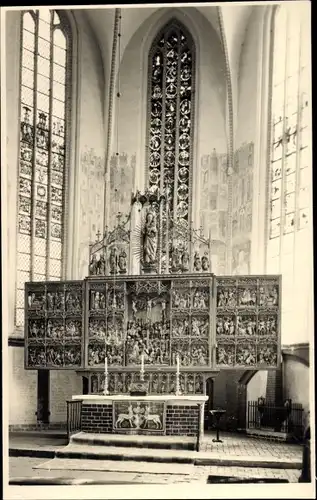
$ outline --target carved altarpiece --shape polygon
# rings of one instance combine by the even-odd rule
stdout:
[[[178,357],[180,364],[180,392],[188,394],[200,394],[204,392],[206,378],[216,375],[220,368],[263,369],[277,368],[279,363],[280,341],[280,282],[277,276],[246,276],[216,278],[211,272],[210,252],[211,238],[205,238],[201,230],[196,230],[177,221],[169,222],[167,236],[164,227],[164,197],[148,192],[143,195],[137,193],[132,200],[133,209],[130,217],[118,216],[117,226],[110,231],[107,227],[103,236],[99,235],[96,242],[90,245],[89,276],[82,281],[26,283],[25,309],[26,369],[72,369],[89,379],[89,392],[93,393],[103,391],[105,358],[108,366],[108,389],[109,393],[128,393],[131,385],[139,379],[142,358],[145,370],[144,377],[148,385],[150,394],[171,393],[176,392],[176,366]]]

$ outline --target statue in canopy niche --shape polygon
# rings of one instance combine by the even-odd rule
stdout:
[[[154,265],[156,261],[157,247],[157,243],[158,239],[156,218],[155,211],[149,210],[146,215],[144,228],[143,231],[143,264],[145,268],[150,267]]]

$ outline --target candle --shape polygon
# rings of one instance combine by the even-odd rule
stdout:
[[[177,354],[177,372],[179,375],[180,367],[179,354],[178,356]]]
[[[141,373],[144,373],[144,354],[142,354],[141,357]]]
[[[105,373],[104,390],[104,395],[108,395],[108,361],[106,355],[105,358]]]

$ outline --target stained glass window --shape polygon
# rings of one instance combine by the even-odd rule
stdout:
[[[149,114],[148,149],[148,180],[150,190],[165,194],[167,201],[168,220],[172,220],[174,218],[188,226],[190,215],[190,181],[192,157],[194,63],[194,47],[191,37],[182,26],[172,21],[159,34],[152,45],[150,52],[149,67]]]
[[[24,281],[59,280],[62,276],[62,269],[66,163],[65,159],[66,121],[66,101],[68,97],[68,90],[69,30],[56,11],[45,9],[22,13],[21,55],[20,124],[18,203],[18,241],[17,254],[18,258],[17,277],[16,324],[21,326],[23,322],[24,294]]]

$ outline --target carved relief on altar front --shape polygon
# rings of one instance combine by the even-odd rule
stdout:
[[[157,371],[153,372],[146,372],[144,377],[149,387],[149,394],[155,395],[162,394],[173,394],[176,390],[176,377],[175,372],[164,372]],[[135,374],[138,378],[140,373],[130,372],[108,372],[108,390],[110,394],[129,394],[131,384],[134,379]],[[180,389],[183,394],[203,394],[203,375],[199,373],[195,373],[181,372],[180,377]],[[98,374],[92,374],[90,378],[90,393],[96,394],[98,393],[102,393],[104,389],[104,373],[102,372]]]
[[[216,333],[217,337],[221,336],[225,336],[234,337],[236,333],[236,316],[234,315],[219,315],[217,316],[216,325]]]
[[[65,310],[65,293],[63,288],[61,289],[56,288],[49,291],[47,291],[46,298],[46,302],[47,312],[51,317],[54,316],[62,316]]]
[[[32,314],[40,315],[45,314],[46,306],[47,308],[45,290],[42,286],[41,288],[35,289],[30,290],[27,295],[28,301],[28,313],[30,317]]]
[[[265,308],[269,309],[272,308],[276,308],[279,306],[279,302],[278,298],[279,294],[279,288],[277,284],[268,282],[261,283],[261,285],[259,288],[259,307],[264,309]]]
[[[235,279],[229,278],[217,278],[217,313],[216,322],[217,362],[218,366],[254,367],[258,365],[270,367],[277,365],[277,347],[279,336],[279,277],[254,277],[242,276]],[[236,290],[236,304],[229,315],[228,298]]]
[[[174,317],[173,321],[172,322],[172,334],[173,338],[184,337],[189,337],[189,317],[184,317],[180,318]]]
[[[192,294],[192,307],[194,310],[198,310],[205,311],[209,309],[209,296],[210,294],[209,289],[201,289],[197,288],[199,289],[193,289]]]
[[[226,343],[218,342],[216,359],[217,365],[222,366],[233,367],[235,364],[235,342],[233,341],[231,342],[227,341]]]
[[[89,318],[88,325],[89,342],[90,341],[104,341],[106,333],[106,320],[104,319],[99,319]]]
[[[165,432],[165,416],[166,414],[164,402],[125,401],[113,401],[113,430],[116,432],[127,432],[133,430],[140,432],[144,431],[146,434],[150,433]]]
[[[222,309],[229,309],[236,308],[237,304],[237,293],[236,286],[231,286],[225,287],[219,286],[217,289],[217,308]]]
[[[170,330],[169,323],[163,323],[160,321],[150,323],[141,319],[137,319],[128,322],[127,329],[126,354],[126,359],[127,365],[140,364],[141,356],[143,354],[144,363],[151,365],[155,364],[160,365],[162,364],[169,365],[169,346]]]
[[[258,318],[257,333],[262,340],[265,336],[270,338],[272,337],[277,339],[278,335],[278,317],[275,313],[275,315],[264,315],[260,314]]]
[[[107,298],[106,303],[108,310],[124,310],[125,304],[124,295],[124,291],[121,291],[117,289],[109,288],[108,289]]]
[[[67,316],[72,315],[78,314],[81,315],[82,309],[82,296],[83,298],[82,286],[73,286],[75,287],[70,286],[66,287],[65,294],[65,308],[66,314]]]
[[[89,305],[90,315],[98,315],[104,313],[105,313],[106,307],[106,292],[104,286],[101,290],[95,289],[90,289],[89,296]]]
[[[236,335],[239,337],[255,337],[257,332],[257,317],[256,315],[244,314],[241,314],[237,315],[237,328]]]
[[[200,338],[204,337],[208,337],[209,333],[209,317],[193,316],[192,316],[191,320],[191,324],[190,333],[191,337]]]
[[[64,284],[48,283],[44,286],[31,284],[27,286],[27,313],[26,332],[27,347],[26,366],[30,368],[64,368],[81,366],[82,332],[82,285],[77,282],[70,282],[65,286]]]
[[[257,345],[257,362],[259,366],[276,366],[277,362],[277,345],[278,344],[270,342],[272,343],[259,342]]]
[[[257,286],[256,284],[253,286],[247,286],[239,287],[238,290],[238,307],[241,308],[255,308],[257,304]]]
[[[89,343],[88,348],[88,365],[91,366],[99,365],[104,364],[105,360],[105,344],[103,343],[99,343],[95,342],[93,343]]]
[[[209,364],[209,353],[208,342],[198,341],[192,341],[191,346],[191,365],[194,366],[205,366]]]
[[[254,342],[240,342],[237,344],[236,351],[236,363],[237,365],[254,366],[256,363],[256,343]]]
[[[175,287],[172,291],[172,308],[175,309],[182,310],[184,311],[189,309],[191,302],[191,298],[189,290],[183,289],[175,289]]]

